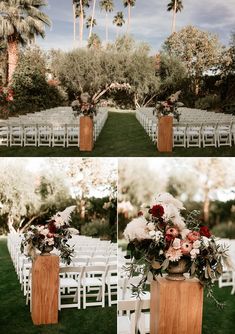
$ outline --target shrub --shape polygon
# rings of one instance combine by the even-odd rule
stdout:
[[[199,109],[204,109],[209,110],[218,109],[220,105],[220,97],[214,94],[212,95],[210,95],[197,99],[195,103],[195,107]]]
[[[95,221],[88,223],[84,224],[81,228],[81,234],[84,235],[106,239],[111,239],[112,237],[113,232],[112,229],[107,221],[99,220],[95,220]]]
[[[218,225],[215,226],[212,230],[213,234],[214,234],[218,237],[222,238],[226,238],[235,239],[235,224],[230,221],[227,223],[222,223]]]
[[[23,54],[22,54],[17,68],[14,74],[12,87],[14,91],[14,102],[13,106],[12,111],[23,112],[28,111],[32,111],[54,107],[60,105],[63,101],[62,97],[57,87],[49,84],[46,80],[46,66],[44,56],[42,52],[38,49],[31,49],[33,50],[28,50]]]

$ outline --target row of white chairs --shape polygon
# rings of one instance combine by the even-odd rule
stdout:
[[[117,256],[115,255],[116,249],[109,241],[103,241],[97,238],[74,236],[74,244],[78,245],[79,238],[83,242],[87,241],[87,246],[93,242],[97,245],[105,244],[107,252],[106,256],[98,255],[94,253],[87,255],[81,254],[78,256],[79,252],[75,253],[71,263],[69,266],[60,262],[60,277],[59,308],[75,307],[80,308],[82,304],[81,299],[82,297],[83,307],[92,306],[105,306],[105,297],[108,296],[108,305],[110,306],[116,303],[117,299],[112,297],[117,295]],[[16,233],[12,233],[8,235],[8,247],[21,287],[26,298],[26,303],[27,305],[31,298],[31,280],[32,260],[20,252],[20,247],[22,236]],[[69,298],[73,300],[73,302],[63,304],[61,301]]]
[[[54,147],[58,146],[63,147],[70,147],[72,146],[79,147],[79,117],[76,119],[68,121],[68,119],[62,119],[55,121],[55,117],[49,119],[43,116],[43,114],[37,117],[15,118],[10,118],[6,121],[0,123],[0,146],[21,146],[19,147],[28,146],[40,147],[41,146]],[[108,117],[108,112],[105,110],[99,113],[94,118],[94,123],[93,136],[94,142],[97,140],[101,132]]]
[[[209,121],[200,122],[200,118],[195,119],[197,120],[192,120],[185,123],[181,120],[178,124],[174,122],[173,127],[173,147],[201,147],[212,146],[216,147],[225,146],[232,146],[235,142],[235,120],[233,124],[232,120],[225,122],[225,120],[220,122],[216,121],[215,122]],[[146,110],[138,109],[136,112],[136,117],[145,130],[153,142],[156,143],[158,135],[158,122],[157,117],[153,115],[151,110]]]

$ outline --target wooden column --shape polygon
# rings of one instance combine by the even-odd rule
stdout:
[[[55,255],[44,255],[46,256],[39,255],[33,263],[32,270],[32,292],[31,290],[32,297],[31,301],[32,305],[32,320],[35,325],[46,324],[54,324],[58,323],[58,304],[59,282],[59,257]]]
[[[87,116],[84,116],[80,117],[80,134],[79,147],[80,151],[92,151],[93,147],[93,120],[91,117]]]
[[[190,279],[182,281],[171,281],[164,278],[157,278],[157,280],[152,282],[151,287],[150,318],[150,334],[201,334],[202,328],[203,291],[203,288],[197,279]]]
[[[158,120],[158,132],[157,147],[159,152],[172,152],[173,140],[173,117],[171,116],[160,116]]]

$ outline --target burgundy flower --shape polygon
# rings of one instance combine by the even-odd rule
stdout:
[[[141,211],[138,212],[138,217],[143,216],[143,212]]]
[[[57,229],[54,223],[54,221],[51,221],[48,225],[49,232],[52,234],[56,233],[56,229]]]
[[[159,205],[154,205],[149,211],[150,214],[152,214],[152,216],[159,218],[163,216],[164,212],[164,210],[163,206]]]
[[[167,234],[165,237],[166,242],[171,242],[175,237],[173,235]]]
[[[204,236],[208,238],[212,235],[211,234],[208,227],[206,226],[202,226],[201,225],[200,230],[199,232],[201,236]]]

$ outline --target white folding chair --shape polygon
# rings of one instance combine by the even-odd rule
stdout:
[[[117,303],[117,298],[113,300],[112,299],[112,295],[116,295],[117,297],[117,287],[118,283],[117,268],[117,264],[115,265],[109,265],[108,268],[105,282],[107,286],[108,292],[108,306],[110,306]]]
[[[88,266],[86,267],[85,268],[84,273],[82,281],[83,301],[83,306],[84,310],[87,306],[100,306],[105,307],[105,279],[107,270],[107,266]],[[88,292],[90,288],[92,288],[92,292]],[[96,297],[96,300],[94,300],[94,297]],[[91,302],[89,300],[92,298]]]
[[[61,310],[61,308],[70,308],[75,307],[79,309],[81,308],[81,281],[83,276],[84,270],[85,267],[79,266],[81,267],[70,266],[68,267],[61,267],[60,270],[60,274],[64,274],[67,276],[60,277],[59,296],[59,310]],[[73,298],[73,303],[68,303],[62,304],[61,302],[62,298],[66,298],[69,299]],[[61,293],[66,290],[68,291],[69,289],[69,293],[65,294]],[[71,294],[71,289],[73,289],[72,291],[75,291],[75,294]]]

